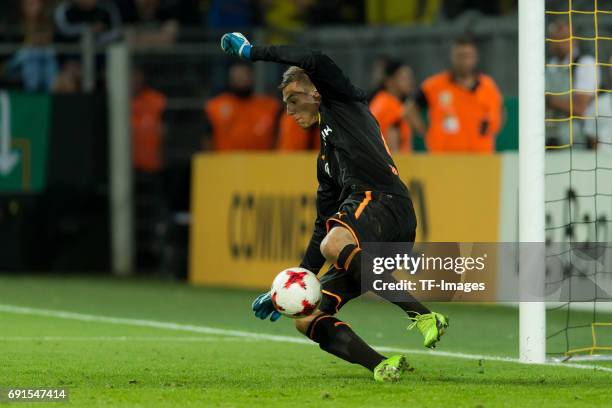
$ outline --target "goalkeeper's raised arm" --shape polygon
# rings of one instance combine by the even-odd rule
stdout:
[[[281,63],[299,67],[303,69],[321,95],[327,98],[334,98],[365,99],[367,95],[360,89],[355,87],[330,57],[319,51],[301,47],[283,45],[279,46],[268,46],[252,45],[241,33],[227,33],[222,37],[221,46],[224,52],[251,61],[267,61]]]

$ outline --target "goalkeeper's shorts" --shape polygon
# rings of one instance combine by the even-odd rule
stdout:
[[[404,197],[383,193],[366,191],[349,196],[341,205],[338,212],[327,220],[327,232],[338,225],[347,228],[351,233],[358,246],[366,242],[414,242],[416,231],[416,218],[411,199]],[[333,266],[321,279],[323,295],[319,309],[325,313],[333,315],[339,311],[341,307],[349,301],[361,295],[361,283],[338,266]]]

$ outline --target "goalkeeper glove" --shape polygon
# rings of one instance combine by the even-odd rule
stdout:
[[[266,292],[266,293],[259,295],[254,301],[252,305],[252,309],[257,317],[264,320],[270,315],[270,321],[274,322],[280,318],[281,314],[274,308],[271,297],[270,292]]]
[[[238,32],[224,34],[221,39],[221,49],[226,53],[230,55],[237,56],[243,59],[250,61],[250,55],[251,45],[244,35]]]

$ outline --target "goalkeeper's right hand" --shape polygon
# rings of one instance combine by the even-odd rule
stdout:
[[[270,321],[274,322],[280,318],[281,314],[274,309],[271,296],[269,291],[260,295],[256,298],[252,304],[252,309],[257,317],[263,320],[270,316]]]
[[[245,36],[242,33],[236,32],[224,34],[221,39],[221,49],[226,53],[230,55],[237,56],[243,59],[251,61],[250,56],[251,45]]]

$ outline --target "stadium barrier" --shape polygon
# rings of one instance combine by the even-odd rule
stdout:
[[[312,154],[243,153],[239,154],[199,154],[194,157],[192,184],[192,226],[190,236],[190,283],[213,286],[266,289],[275,275],[281,270],[298,264],[311,235],[315,213],[316,171],[315,166],[316,156]],[[500,212],[503,193],[501,186],[503,162],[502,155],[414,155],[397,155],[395,160],[403,180],[411,190],[419,223],[417,241],[442,242],[498,242],[501,233]],[[516,193],[508,195],[516,200]]]

